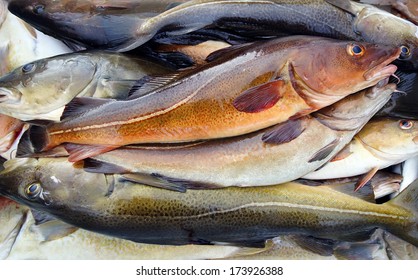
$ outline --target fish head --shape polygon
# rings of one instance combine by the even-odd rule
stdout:
[[[75,168],[72,163],[68,162],[66,158],[43,159],[25,158],[15,158],[4,162],[4,169],[0,174],[0,194],[28,207],[53,214],[60,213],[66,209],[72,209],[80,207],[88,207],[97,203],[100,199],[105,197],[108,192],[105,175],[85,172],[82,168]]]
[[[382,10],[370,5],[364,5],[364,7],[357,16],[354,25],[354,29],[356,33],[360,34],[363,39],[368,42],[397,46],[401,47],[401,53],[399,59],[394,63],[397,65],[403,70],[418,70],[418,26],[409,21]]]
[[[388,102],[392,94],[396,89],[396,85],[392,83],[388,83],[388,79],[383,79],[376,86],[368,88],[357,93],[346,97],[332,105],[322,109],[314,114],[314,115],[319,121],[335,130],[360,130],[370,119],[378,111]]]
[[[299,56],[291,62],[291,66],[290,73],[293,77],[295,88],[304,91],[304,95],[309,97],[309,102],[318,103],[321,105],[322,100],[326,101],[332,98],[336,101],[347,95],[375,85],[381,80],[391,76],[398,68],[390,63],[399,57],[401,51],[399,47],[379,46],[374,44],[354,42],[349,42],[320,39],[318,40],[313,40]]]
[[[389,118],[375,118],[366,124],[362,130],[356,136],[361,142],[364,145],[374,154],[382,158],[386,158],[395,159],[399,158],[404,160],[418,154],[418,121],[405,119]]]
[[[76,55],[70,54],[39,60],[29,63],[17,68],[11,72],[0,78],[0,113],[12,115],[17,111],[21,113],[25,113],[34,112],[35,116],[38,113],[47,113],[60,107],[63,106],[89,86],[93,79],[96,71],[96,64],[86,55]]]

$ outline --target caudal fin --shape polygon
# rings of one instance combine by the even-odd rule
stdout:
[[[32,154],[41,152],[45,150],[49,144],[49,137],[47,132],[46,127],[40,126],[36,126],[32,125],[22,136],[19,143],[17,150],[17,156],[20,157],[29,156]]]
[[[418,180],[416,180],[413,182],[395,198],[386,204],[391,204],[400,207],[404,208],[410,211],[413,216],[410,221],[407,225],[403,225],[400,229],[394,230],[390,230],[392,233],[418,247]]]

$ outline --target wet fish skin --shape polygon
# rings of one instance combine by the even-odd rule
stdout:
[[[38,151],[44,151],[65,142],[80,144],[90,144],[118,146],[135,143],[180,142],[235,136],[258,130],[285,121],[291,117],[304,115],[335,102],[350,94],[373,85],[390,75],[397,68],[393,65],[387,65],[399,55],[399,48],[381,47],[362,43],[365,50],[364,56],[360,58],[361,62],[347,53],[347,48],[351,48],[352,42],[343,42],[324,38],[301,36],[295,36],[245,46],[202,66],[181,73],[177,79],[145,96],[127,101],[113,101],[91,110],[83,110],[57,124],[51,124],[43,131],[33,131],[40,143],[33,143]],[[247,92],[256,95],[260,92],[266,92],[267,96],[278,97],[278,101],[270,107],[264,108],[264,103],[257,98],[244,100],[243,105],[248,101],[250,105],[260,106],[260,112],[250,113],[236,106],[235,101]],[[264,91],[258,90],[250,91],[261,86]],[[328,68],[334,71],[323,71]]]
[[[415,205],[418,198],[418,182],[414,182],[410,187],[391,202],[383,205],[378,205],[324,188],[316,188],[290,183],[278,186],[259,188],[231,188],[205,191],[193,190],[183,193],[162,190],[128,182],[117,176],[88,173],[74,167],[65,158],[57,159],[13,159],[5,164],[5,170],[0,173],[0,193],[32,208],[46,212],[70,224],[97,232],[144,243],[180,245],[185,244],[210,244],[216,242],[224,242],[249,246],[264,244],[265,240],[283,234],[297,234],[341,240],[351,240],[378,227],[385,229],[416,246],[418,242],[417,218]]]
[[[78,40],[78,43],[98,47],[107,46],[119,51],[128,51],[134,49],[155,37],[163,36],[174,36],[188,34],[206,27],[218,27],[224,30],[239,31],[240,35],[252,37],[256,39],[265,37],[269,38],[286,34],[313,35],[348,40],[362,41],[397,46],[406,45],[409,49],[411,54],[401,58],[399,64],[405,69],[417,69],[418,45],[417,27],[413,24],[373,6],[344,0],[246,0],[236,1],[214,0],[204,0],[188,1],[156,15],[140,16],[132,20],[130,15],[124,15],[123,20],[115,16],[104,17],[100,15],[86,19],[82,14],[89,14],[89,8],[78,10],[73,8],[81,1],[77,0],[69,1],[74,5],[68,5],[64,8],[59,4],[44,1],[42,12],[37,15],[33,14],[34,4],[38,1],[28,0],[26,1],[11,1],[9,8],[12,12],[46,32],[55,34],[70,33],[79,29],[73,28],[68,32],[68,26],[74,22],[68,22],[68,17],[74,12],[79,13],[80,20],[76,25],[90,26],[94,29],[96,20],[103,20],[106,32],[94,32],[98,34],[106,34],[105,38],[96,38],[90,35],[91,30],[83,34],[69,34],[71,40]],[[57,24],[44,24],[52,20],[60,22],[57,31],[49,28],[57,28]],[[114,26],[123,26],[121,34],[114,32]],[[110,16],[121,12],[109,10]],[[116,18],[121,22],[113,23],[111,18]]]
[[[130,1],[120,1],[114,0],[108,1],[97,0],[91,1],[87,0],[41,1],[10,1],[9,6],[9,10],[20,17],[24,17],[26,21],[36,28],[45,33],[75,45],[84,47],[88,49],[111,49],[130,40],[137,26],[143,23],[144,19],[158,14],[169,8],[174,3],[184,2],[184,0],[166,1],[140,1],[136,0]]]
[[[402,162],[408,159],[418,155],[418,123],[415,121],[402,119],[376,118],[366,124],[362,129],[335,159],[325,165],[320,169],[303,176],[305,179],[328,179],[354,176],[367,173],[375,168],[382,169]]]
[[[8,115],[25,121],[37,119],[59,121],[65,105],[77,96],[124,99],[128,97],[129,90],[137,80],[147,75],[166,74],[171,70],[140,57],[136,58],[120,54],[104,52],[81,52],[61,55],[34,61],[20,67],[0,78],[0,113]]]
[[[250,134],[226,139],[219,139],[211,141],[181,145],[150,146],[140,146],[124,147],[98,155],[84,161],[84,168],[89,172],[108,173],[145,174],[152,177],[152,182],[141,179],[134,179],[142,183],[157,186],[161,183],[165,186],[174,185],[189,188],[213,188],[233,186],[245,187],[270,185],[282,183],[297,179],[323,165],[348,143],[361,128],[388,99],[396,87],[393,83],[380,88],[368,89],[348,97],[308,117],[303,117],[295,121],[282,132],[286,135],[291,134],[298,130],[298,125],[302,125],[305,130],[298,136],[279,143],[266,143],[262,140],[266,135],[279,129],[280,125]],[[325,150],[332,144],[332,149],[323,156],[313,160],[320,152]]]

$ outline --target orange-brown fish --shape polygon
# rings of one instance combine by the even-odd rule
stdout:
[[[294,36],[244,46],[237,49],[219,51],[210,57],[211,62],[197,68],[181,73],[180,77],[170,80],[166,78],[150,78],[140,81],[143,86],[138,89],[138,98],[123,101],[105,100],[78,99],[69,106],[62,122],[43,127],[33,127],[28,134],[36,151],[44,151],[63,143],[98,145],[96,152],[89,148],[90,155],[132,143],[180,142],[236,136],[262,129],[314,111],[331,104],[350,94],[374,85],[394,73],[396,66],[388,64],[398,57],[400,53],[399,48],[363,43],[340,41],[324,38],[304,36]],[[79,160],[86,156],[81,156],[69,160]],[[161,80],[166,82],[166,86],[161,86]]]

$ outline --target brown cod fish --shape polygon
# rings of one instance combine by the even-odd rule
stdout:
[[[375,87],[350,96],[324,109],[307,116],[286,122],[261,131],[241,136],[178,146],[141,146],[124,147],[84,160],[84,167],[87,171],[102,173],[124,173],[125,179],[149,185],[185,192],[187,188],[214,188],[234,186],[249,187],[279,184],[297,179],[309,172],[316,170],[324,164],[346,145],[352,138],[389,99],[391,94],[396,88],[394,84],[389,84],[381,88]]]
[[[0,173],[0,194],[40,211],[45,212],[67,223],[92,231],[144,243],[180,245],[185,244],[208,244],[225,243],[248,246],[264,246],[266,240],[284,234],[293,234],[339,240],[365,240],[374,229],[381,228],[416,246],[418,245],[417,203],[418,197],[418,184],[417,180],[393,200],[385,204],[377,205],[326,187],[314,187],[291,183],[261,188],[231,188],[211,190],[191,190],[185,193],[181,193],[147,187],[122,180],[118,175],[109,175],[89,173],[75,167],[64,158],[54,159],[12,159],[5,164],[5,170]]]
[[[86,144],[96,143],[97,154],[121,146],[135,143],[182,142],[227,137],[245,134],[277,124],[310,113],[335,102],[350,94],[371,86],[388,77],[396,71],[396,65],[387,65],[399,56],[401,49],[370,44],[340,41],[324,38],[304,36],[293,36],[249,45],[236,49],[213,54],[210,63],[181,73],[167,83],[167,77],[151,78],[138,82],[143,85],[134,94],[138,97],[123,101],[90,99],[77,99],[68,105],[62,121],[45,127],[32,127],[28,134],[36,152],[45,151],[63,143]],[[75,161],[83,158],[83,156],[69,159]],[[161,86],[161,80],[166,82],[165,86]],[[157,90],[152,89],[157,84]]]

